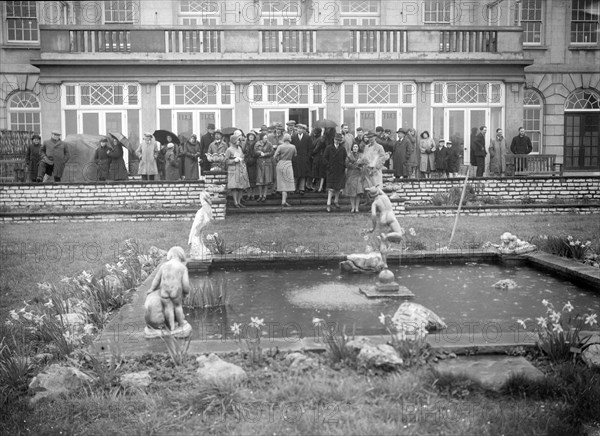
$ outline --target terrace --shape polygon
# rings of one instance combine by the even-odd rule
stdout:
[[[343,60],[376,60],[385,61],[418,59],[453,60],[523,60],[522,29],[518,27],[438,27],[382,26],[370,29],[363,27],[326,28],[310,26],[299,26],[289,29],[268,26],[252,29],[224,26],[208,26],[201,28],[185,26],[160,27],[124,25],[116,26],[40,26],[41,36],[41,60],[94,59],[110,60],[115,59],[167,61],[171,59],[208,60],[239,60],[242,54],[245,60],[320,60],[324,59]],[[147,54],[156,54],[149,58]]]

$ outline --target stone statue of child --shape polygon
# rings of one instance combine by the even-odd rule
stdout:
[[[159,329],[166,325],[167,328],[172,331],[176,329],[176,322],[179,328],[184,327],[185,321],[183,309],[183,299],[191,290],[189,279],[188,270],[185,264],[186,260],[184,249],[177,246],[171,248],[167,254],[167,262],[162,265],[157,272],[150,289],[147,293],[145,304],[145,320],[148,326],[155,329]]]
[[[388,225],[392,231],[388,233],[382,232],[379,238],[381,244],[380,251],[388,253],[389,247],[389,242],[402,242],[405,232],[399,223],[395,216],[391,202],[387,195],[376,185],[367,189],[368,196],[373,200],[371,210],[373,228],[367,232],[371,233],[374,232],[379,220],[380,226],[380,230]]]

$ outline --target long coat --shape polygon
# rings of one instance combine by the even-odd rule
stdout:
[[[490,174],[495,175],[499,175],[505,171],[505,157],[507,149],[507,146],[505,138],[496,136],[495,138],[491,139],[490,146],[488,150],[490,155],[489,168]]]
[[[326,188],[336,190],[344,190],[346,181],[345,172],[345,166],[347,155],[345,147],[341,144],[337,147],[334,145],[328,145],[325,150],[323,158],[326,163],[327,172],[326,173]]]
[[[435,149],[436,149],[434,140],[431,138],[427,138],[425,139],[421,139],[419,143],[420,153],[421,151],[420,160],[420,172],[428,172],[436,170],[435,161]]]
[[[439,146],[435,152],[435,164],[436,170],[446,172],[448,171],[448,160],[449,148],[445,146]]]
[[[111,158],[109,154],[109,149],[106,145],[105,147],[100,146],[95,150],[94,157],[94,162],[96,165],[98,172],[98,180],[107,180],[109,176],[109,170]]]
[[[38,168],[40,160],[40,155],[41,143],[36,145],[32,142],[27,149],[26,160],[30,176],[30,180],[35,181],[37,177],[38,172]]]
[[[165,154],[165,179],[170,181],[179,180],[179,162],[176,154],[174,148],[168,148]]]
[[[182,153],[183,165],[183,173],[186,180],[198,180],[199,178],[198,159],[201,155],[201,143],[197,141],[193,142],[189,140],[184,144]]]
[[[209,149],[210,144],[214,141],[214,134],[208,132],[200,137],[200,152],[201,154],[200,159],[202,159],[202,163],[201,165],[202,171],[209,171],[212,164],[207,160],[206,155]]]
[[[405,166],[406,162],[407,152],[408,147],[410,143],[409,139],[405,135],[403,138],[395,143],[392,156],[393,161],[394,177],[405,177],[407,174]]]
[[[257,161],[258,155],[255,150],[255,146],[258,141],[255,140],[253,141],[246,140],[243,149],[244,158],[246,166],[250,187],[255,187],[257,178]]]
[[[313,138],[312,165],[312,174],[314,178],[326,179],[327,171],[326,164],[323,158],[325,150],[327,146],[325,140],[322,136],[317,138]]]
[[[299,134],[294,134],[292,137],[291,143],[296,146],[297,154],[293,161],[293,166],[294,176],[297,178],[301,178],[312,177],[311,157],[313,149],[313,142],[311,136],[305,133],[300,140]]]
[[[110,162],[108,180],[128,180],[128,173],[123,157],[124,154],[122,145],[118,143],[112,147],[114,148],[108,150],[108,154],[110,158]]]
[[[137,152],[140,156],[140,161],[138,171],[138,175],[158,175],[158,170],[156,162],[156,153],[157,155],[156,145],[155,141],[151,141],[149,144],[144,141],[140,145]]]
[[[47,160],[53,162],[53,172],[52,176],[61,178],[67,161],[69,160],[70,156],[67,144],[61,140],[55,141],[51,139],[44,142],[40,149],[40,158],[43,162]]]
[[[448,149],[447,162],[447,171],[450,173],[459,173],[462,161],[462,145],[459,145],[458,142],[454,144]]]

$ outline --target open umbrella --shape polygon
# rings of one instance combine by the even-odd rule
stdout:
[[[121,143],[124,147],[129,148],[130,148],[130,144],[128,138],[126,137],[122,134],[118,132],[109,132],[109,136],[113,137],[114,138]]]
[[[316,127],[325,128],[333,128],[337,127],[337,123],[331,120],[327,119],[323,119],[316,121],[314,126]]]
[[[173,144],[180,144],[180,141],[177,135],[169,131],[163,130],[155,130],[153,134],[155,140],[159,142],[163,145],[168,143],[167,139],[167,136],[171,136]]]
[[[243,136],[244,134],[243,130],[236,127],[228,127],[221,129],[221,133],[222,132],[224,136],[228,136],[233,134],[236,130],[240,130],[242,133]]]

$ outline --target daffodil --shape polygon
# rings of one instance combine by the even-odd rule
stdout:
[[[264,323],[264,319],[260,319],[257,317],[251,317],[251,321],[250,324],[252,327],[259,328],[265,325]]]
[[[548,300],[544,299],[543,298],[542,303],[544,306],[548,306],[549,304]]]
[[[382,312],[379,317],[379,320],[381,324],[386,325],[386,317]]]
[[[416,236],[416,232],[415,232],[414,228],[409,228],[408,232],[410,236],[414,236],[412,237]]]
[[[571,304],[569,300],[565,305],[562,310],[564,311],[571,312],[573,310],[573,306]]]
[[[560,319],[561,314],[559,312],[553,311],[552,312],[550,315],[550,319],[555,323],[557,323]]]
[[[552,332],[560,333],[564,331],[561,325],[559,324],[554,324],[552,330],[554,331]]]
[[[324,323],[324,320],[322,319],[314,317],[312,321],[313,326],[316,327],[321,324]]]
[[[537,317],[536,320],[539,326],[543,328],[546,328],[547,326],[547,322],[546,318],[542,317]]]
[[[241,333],[241,324],[237,323],[235,323],[230,327],[232,332],[235,336],[239,336]]]
[[[598,323],[597,322],[596,317],[597,319],[597,314],[589,314],[591,315],[587,315],[585,319],[585,324],[587,324],[591,326],[592,326]]]

